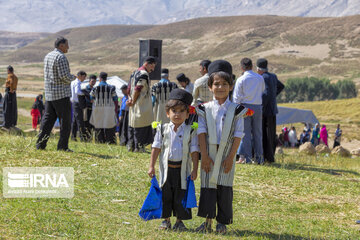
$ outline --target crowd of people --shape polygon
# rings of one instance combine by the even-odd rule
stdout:
[[[311,142],[314,147],[320,144],[323,144],[329,147],[328,140],[329,134],[328,136],[328,131],[324,123],[320,129],[320,123],[316,123],[312,130],[305,124],[304,128],[298,139],[295,127],[293,125],[290,130],[287,127],[283,127],[277,139],[277,146],[290,147],[297,147],[307,142]],[[333,148],[340,146],[342,131],[339,123],[334,133],[334,139]]]
[[[152,86],[149,75],[154,70],[157,63],[155,58],[150,56],[146,58],[142,66],[133,72],[127,85],[121,87],[124,97],[119,100],[114,86],[107,84],[107,73],[101,72],[98,77],[90,74],[88,85],[82,85],[88,74],[80,70],[75,77],[71,74],[68,61],[65,55],[69,48],[68,40],[62,37],[55,40],[55,49],[46,55],[44,61],[45,109],[39,106],[43,96],[38,96],[32,111],[34,128],[41,117],[41,126],[36,145],[37,150],[45,149],[55,121],[59,118],[60,132],[57,150],[72,152],[67,145],[72,131],[72,140],[76,140],[78,131],[80,141],[91,142],[94,134],[95,142],[102,143],[117,144],[115,132],[118,128],[120,145],[127,145],[128,151],[139,152],[146,152],[145,146],[152,144],[151,157],[148,174],[152,179],[155,175],[155,163],[159,159],[159,184],[162,190],[162,217],[161,229],[171,229],[170,217],[174,215],[177,219],[173,229],[186,230],[183,220],[191,219],[191,210],[185,208],[182,203],[187,185],[187,179],[196,180],[199,162],[201,158],[200,177],[201,186],[198,216],[204,218],[204,222],[196,230],[200,232],[210,232],[213,218],[217,220],[216,231],[220,233],[226,232],[226,225],[231,224],[233,220],[232,204],[235,163],[255,163],[274,162],[274,154],[276,146],[276,119],[277,109],[276,96],[284,89],[284,85],[278,80],[275,74],[268,72],[268,61],[263,58],[257,59],[255,72],[251,58],[243,58],[240,63],[242,72],[237,81],[231,64],[224,60],[202,60],[199,65],[199,72],[203,75],[192,84],[189,78],[183,73],[176,75],[178,85],[169,80],[169,70],[165,68],[161,71],[161,80]],[[289,133],[286,128],[278,140],[294,147],[297,143],[295,127]],[[320,130],[316,129],[314,141],[327,143],[326,126]],[[301,141],[310,141],[310,135],[305,131]],[[341,130],[338,130],[336,140],[340,144]],[[12,98],[12,89],[9,85],[8,97]],[[97,77],[100,83],[96,86]]]

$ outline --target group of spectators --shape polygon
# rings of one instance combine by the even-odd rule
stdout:
[[[183,73],[177,74],[178,85],[169,81],[169,69],[162,69],[162,79],[151,87],[149,75],[155,69],[156,59],[150,56],[146,58],[142,66],[132,73],[128,85],[123,86],[124,99],[118,99],[116,94],[115,87],[107,84],[107,74],[103,72],[99,74],[99,83],[95,88],[96,76],[91,74],[89,83],[84,87],[82,83],[88,75],[83,71],[79,71],[76,77],[70,73],[69,63],[65,55],[69,48],[68,40],[62,37],[55,40],[55,49],[46,55],[44,62],[45,101],[45,111],[42,118],[41,128],[36,145],[38,149],[44,149],[56,119],[59,119],[60,127],[60,135],[57,150],[72,151],[67,147],[71,129],[73,133],[71,138],[76,139],[76,133],[78,129],[80,141],[91,141],[93,132],[95,132],[95,141],[102,143],[116,143],[115,133],[117,126],[120,133],[120,145],[127,145],[129,151],[145,152],[145,146],[152,143],[154,134],[152,127],[153,120],[164,123],[169,121],[164,110],[164,106],[171,91],[179,86],[193,95],[193,111],[200,104],[211,101],[213,97],[208,85],[208,67],[212,61],[206,60],[201,61],[199,65],[199,72],[203,75],[192,84],[188,77]],[[245,135],[241,142],[237,155],[239,163],[249,163],[253,161],[260,164],[265,161],[273,162],[276,143],[276,116],[277,112],[276,96],[283,90],[284,86],[277,78],[275,74],[268,72],[266,59],[258,59],[256,65],[256,73],[253,69],[252,59],[244,58],[240,62],[242,73],[232,88],[232,93],[227,100],[245,106],[253,111],[253,115],[244,119],[244,131]],[[196,120],[196,114],[189,114],[195,117],[191,121]],[[233,81],[237,78],[233,75]],[[219,105],[220,110],[223,105]]]
[[[320,124],[316,123],[312,130],[306,124],[298,140],[296,130],[293,125],[290,130],[286,127],[283,127],[279,136],[277,140],[277,145],[287,147],[296,147],[303,144],[307,142],[311,142],[314,147],[320,144],[324,144],[324,145],[328,146],[328,137],[329,137],[326,125],[322,125],[320,130]],[[341,141],[342,131],[339,124],[338,124],[334,134],[334,139],[333,148],[339,146]]]
[[[48,140],[50,132],[58,118],[60,125],[60,136],[58,144],[58,150],[72,151],[67,147],[70,134],[72,131],[72,139],[76,140],[77,130],[81,141],[91,141],[94,132],[96,142],[103,143],[116,143],[116,126],[119,131],[121,145],[127,145],[129,151],[145,152],[145,146],[153,142],[153,130],[151,126],[153,121],[165,123],[169,121],[164,110],[169,95],[178,85],[169,81],[169,69],[162,69],[162,79],[151,87],[149,75],[155,68],[157,60],[153,57],[147,57],[140,68],[134,71],[130,78],[129,84],[122,87],[124,98],[119,100],[116,94],[115,87],[107,84],[107,73],[103,72],[99,74],[99,84],[95,87],[97,76],[93,75],[89,76],[89,82],[85,87],[82,83],[88,75],[83,71],[79,71],[76,77],[70,73],[69,63],[65,55],[70,47],[66,38],[58,38],[55,42],[55,49],[46,55],[44,62],[45,99],[45,108],[39,106],[39,102],[42,102],[42,96],[38,96],[32,108],[33,124],[34,129],[42,117],[42,124],[36,145],[38,149],[44,149]],[[252,110],[253,115],[244,119],[244,131],[245,135],[241,142],[237,156],[240,163],[249,163],[253,161],[260,164],[266,161],[273,162],[276,143],[276,116],[277,112],[276,97],[282,90],[284,86],[277,78],[275,74],[268,72],[266,59],[258,59],[255,72],[253,68],[252,60],[244,57],[241,61],[242,75],[237,79],[228,100],[242,105]],[[203,75],[192,84],[189,78],[183,73],[178,74],[176,78],[180,87],[193,95],[192,107],[212,100],[213,96],[208,86],[208,67],[212,61],[204,60],[199,63],[199,72]],[[14,99],[14,87],[15,79],[12,83],[7,85],[7,98]],[[7,101],[7,108],[12,107],[13,101]],[[13,69],[8,67],[9,74],[13,74]],[[307,135],[301,140],[310,139]]]

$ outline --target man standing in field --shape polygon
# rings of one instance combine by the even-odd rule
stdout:
[[[71,95],[71,91],[70,87],[71,81],[75,79],[75,76],[70,74],[70,70],[68,61],[65,55],[68,51],[69,47],[68,40],[60,36],[55,42],[55,49],[46,55],[44,61],[44,72],[45,94],[45,112],[40,131],[36,145],[36,149],[45,149],[52,129],[57,118],[59,118],[60,126],[60,136],[56,150],[71,151],[68,147],[68,143],[71,129],[71,104],[70,99]]]
[[[284,85],[280,82],[275,74],[268,72],[268,62],[265,58],[261,58],[257,60],[257,71],[264,79],[265,85],[265,89],[262,95],[263,117],[263,128],[262,126],[263,134],[263,144],[264,160],[270,163],[274,162],[274,157],[276,146],[276,115],[278,111],[276,98],[279,93],[284,89]]]
[[[7,69],[8,76],[5,85],[5,92],[3,108],[4,118],[4,127],[8,129],[11,127],[15,127],[17,123],[17,105],[16,92],[18,81],[18,77],[14,74],[14,70],[12,66],[8,66]]]
[[[128,150],[138,152],[145,152],[145,146],[153,142],[153,135],[151,126],[153,119],[153,114],[151,94],[150,81],[149,74],[154,70],[156,65],[156,61],[154,57],[149,56],[145,60],[142,66],[139,68],[131,75],[128,89],[129,93],[129,100],[126,102],[129,107],[129,133]]]
[[[192,105],[195,106],[213,100],[213,95],[211,91],[209,90],[208,83],[209,76],[208,71],[208,67],[212,61],[208,60],[202,60],[199,65],[200,69],[199,71],[202,76],[202,77],[196,80],[194,84],[193,97],[193,101]]]
[[[245,135],[240,144],[239,153],[240,158],[239,163],[251,163],[253,157],[252,151],[254,147],[255,162],[259,164],[263,163],[262,122],[262,94],[265,88],[264,80],[262,76],[252,71],[253,65],[251,59],[247,58],[243,58],[241,61],[241,67],[243,74],[236,82],[233,94],[233,102],[244,105],[245,107],[254,111],[254,115],[244,118],[244,127]]]

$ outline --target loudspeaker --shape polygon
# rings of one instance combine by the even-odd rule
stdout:
[[[153,72],[149,74],[150,78],[150,80],[160,80],[161,78],[161,69],[162,49],[162,40],[154,40],[150,39],[148,40],[139,40],[139,67],[142,66],[146,57],[151,56],[155,57],[157,62],[156,66]]]

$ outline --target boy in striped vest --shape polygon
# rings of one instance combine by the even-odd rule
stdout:
[[[173,227],[174,230],[187,230],[182,220],[187,220],[192,218],[191,209],[184,208],[182,201],[184,198],[187,186],[186,178],[190,175],[193,181],[197,178],[199,151],[196,130],[189,125],[185,125],[185,121],[189,116],[189,107],[193,99],[192,95],[186,91],[181,89],[175,89],[170,92],[169,100],[165,107],[167,116],[170,120],[170,123],[162,124],[158,124],[156,133],[152,147],[151,159],[148,174],[152,178],[155,174],[155,166],[156,160],[159,156],[160,186],[162,189],[162,217],[164,220],[160,226],[160,229],[171,229],[171,225],[170,218],[172,214],[178,219]]]
[[[199,116],[198,139],[200,147],[201,157],[201,189],[198,216],[206,218],[206,221],[196,229],[199,232],[211,232],[212,219],[216,218],[217,223],[216,232],[221,233],[226,233],[226,224],[231,224],[233,219],[232,203],[233,197],[233,182],[235,170],[236,153],[240,143],[241,139],[244,135],[243,130],[243,117],[247,112],[247,108],[229,101],[229,93],[233,88],[232,71],[232,67],[229,62],[222,60],[213,61],[209,66],[209,78],[208,85],[210,90],[213,94],[214,100],[204,104],[199,105],[197,111]],[[219,209],[216,215],[216,205]]]

